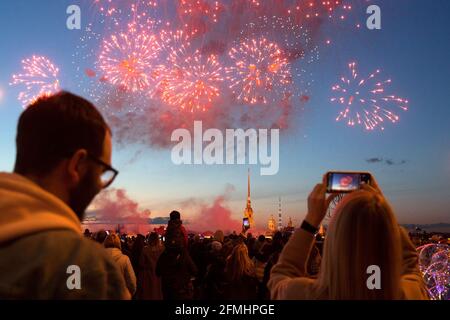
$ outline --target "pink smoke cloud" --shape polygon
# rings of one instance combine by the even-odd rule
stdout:
[[[108,189],[99,194],[94,201],[91,207],[92,209],[88,215],[93,214],[95,215],[95,225],[105,227],[109,226],[109,229],[115,230],[119,226],[126,232],[145,232],[151,229],[149,223],[151,211],[147,209],[141,209],[138,203],[130,198],[125,189]],[[86,221],[84,225],[88,225]]]
[[[228,185],[224,193],[224,194],[217,196],[211,204],[206,204],[199,200],[191,198],[185,201],[180,204],[184,211],[188,212],[194,209],[197,213],[191,217],[187,217],[184,221],[187,229],[191,232],[201,232],[221,230],[225,233],[230,233],[234,231],[238,233],[242,230],[242,221],[234,218],[231,209],[226,205],[230,195],[234,190],[234,186]]]

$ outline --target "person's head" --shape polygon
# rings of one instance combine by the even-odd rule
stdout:
[[[230,255],[227,259],[226,270],[232,280],[237,281],[241,279],[245,275],[253,275],[254,271],[254,263],[250,260],[247,247],[245,244],[241,243],[234,247]]]
[[[273,251],[281,251],[284,245],[282,232],[278,231],[274,234],[272,241],[272,245]]]
[[[217,241],[213,241],[211,244],[211,253],[213,254],[217,254],[221,252],[222,248],[223,247],[221,242]]]
[[[121,242],[120,237],[116,234],[111,234],[107,236],[104,242],[104,247],[107,248],[116,248],[121,250]]]
[[[266,239],[264,235],[259,235],[258,240],[260,242],[265,242]]]
[[[108,235],[106,231],[105,230],[101,230],[97,232],[96,237],[95,239],[98,243],[103,244],[105,240]]]
[[[171,221],[176,220],[180,220],[181,218],[180,212],[176,211],[172,211],[170,214],[170,219]]]
[[[134,244],[133,242],[133,247],[132,249],[134,254],[140,255],[140,254],[142,250],[145,245],[145,238],[142,234],[138,234],[135,239]]]
[[[223,243],[224,239],[224,234],[222,230],[217,230],[214,235],[214,240],[218,241],[219,242]]]
[[[149,236],[148,240],[149,246],[158,246],[160,243],[159,236],[156,232],[152,232]]]
[[[323,256],[319,277],[318,288],[321,293],[327,292],[330,299],[394,299],[399,298],[401,263],[402,263],[400,230],[393,212],[391,208],[383,196],[374,192],[362,190],[353,192],[345,197],[338,206],[329,226]],[[380,268],[381,290],[370,290],[367,285],[368,277],[374,272],[367,274],[368,266],[376,266]]]
[[[16,143],[17,151],[14,172],[30,179],[49,192],[54,194],[71,207],[82,221],[86,209],[95,196],[112,182],[117,173],[111,166],[111,155],[112,151],[111,136],[111,131],[99,111],[87,100],[67,92],[61,92],[54,95],[40,98],[32,104],[21,114],[18,124]]]

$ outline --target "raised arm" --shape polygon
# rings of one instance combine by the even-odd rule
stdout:
[[[284,294],[294,279],[298,279],[307,275],[306,266],[314,241],[314,232],[308,231],[304,229],[300,228],[293,235],[284,248],[277,263],[272,269],[270,279],[268,283],[268,287],[271,292],[271,298],[276,299],[285,298]],[[304,221],[312,228],[317,230],[325,215],[329,204],[335,196],[333,194],[326,199],[326,183],[316,185],[308,198],[308,213]]]

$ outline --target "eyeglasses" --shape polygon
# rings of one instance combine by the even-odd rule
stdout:
[[[100,165],[104,168],[103,172],[100,177],[101,182],[102,186],[102,189],[105,189],[109,187],[113,182],[119,173],[119,171],[115,169],[114,168],[103,161],[93,156],[89,153],[88,154],[88,158],[94,162]],[[71,157],[72,156],[74,152],[68,152],[63,154],[67,157]]]
[[[111,166],[107,164],[103,161],[95,157],[88,153],[88,155],[89,159],[104,167],[104,170],[100,177],[101,182],[102,184],[102,188],[105,189],[109,187],[113,182],[119,173],[119,171],[115,169]]]

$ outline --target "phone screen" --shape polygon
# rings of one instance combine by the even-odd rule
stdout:
[[[328,174],[327,192],[332,193],[346,193],[354,191],[360,189],[361,182],[370,183],[370,174],[366,173],[354,173],[336,172],[332,172]]]
[[[243,221],[243,226],[246,227],[250,227],[249,219],[248,218],[244,218]]]

